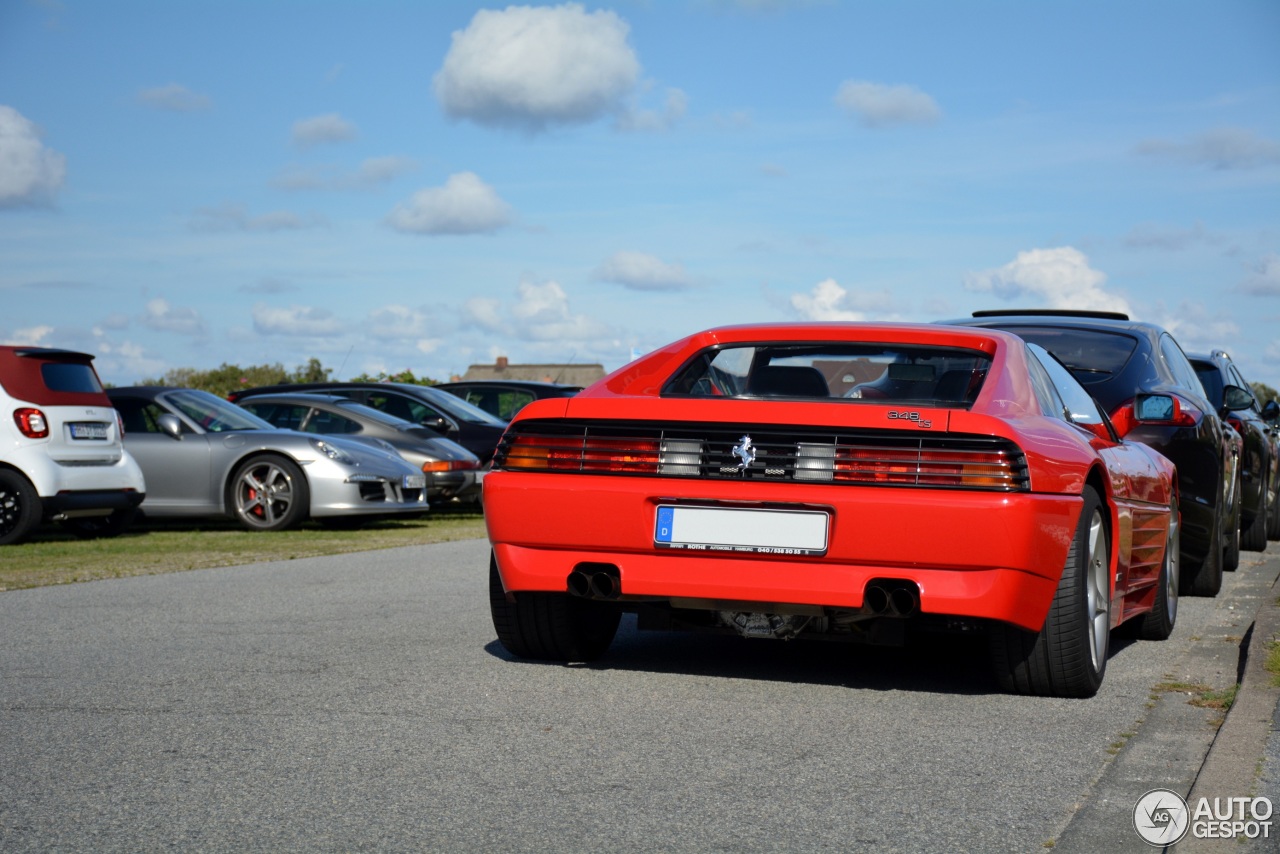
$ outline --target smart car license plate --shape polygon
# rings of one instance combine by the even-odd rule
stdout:
[[[425,487],[425,475],[421,474],[404,475],[402,486],[406,489],[421,489]]]
[[[657,510],[653,543],[659,548],[799,556],[820,556],[825,554],[828,546],[829,514],[821,511],[725,508],[678,505],[660,505]]]
[[[71,422],[69,425],[71,438],[79,440],[104,440],[108,438],[108,425],[103,423],[87,422]]]

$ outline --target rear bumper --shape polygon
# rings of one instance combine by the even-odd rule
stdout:
[[[492,471],[485,480],[486,523],[504,585],[508,591],[565,591],[568,576],[580,562],[617,566],[623,598],[716,600],[768,604],[857,609],[862,606],[868,581],[875,579],[901,579],[918,585],[923,613],[999,620],[1033,630],[1041,628],[1053,597],[1079,519],[1080,496],[994,493],[937,489],[711,482]],[[823,557],[807,557],[666,550],[653,544],[657,506],[675,500],[725,507],[782,506],[824,510],[830,514],[828,551]]]

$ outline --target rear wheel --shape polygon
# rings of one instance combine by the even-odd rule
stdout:
[[[1111,587],[1109,538],[1100,501],[1093,489],[1086,486],[1080,520],[1068,552],[1058,588],[1041,632],[1033,632],[1002,624],[993,627],[990,636],[993,669],[1002,688],[1016,693],[1064,697],[1089,697],[1096,693],[1104,676],[1109,648]]]
[[[17,472],[6,469],[0,469],[0,545],[14,544],[26,538],[39,524],[42,514],[42,510],[39,498],[34,488],[27,479]]]
[[[1164,557],[1159,578],[1159,585],[1152,610],[1137,621],[1136,634],[1141,640],[1163,640],[1169,637],[1175,625],[1178,605],[1179,575],[1180,520],[1176,497],[1172,504]]]
[[[1269,498],[1267,520],[1267,536],[1268,540],[1280,540],[1280,484],[1276,484],[1276,489],[1269,494]]]
[[[1264,486],[1258,511],[1248,526],[1242,528],[1240,548],[1244,550],[1258,552],[1265,551],[1267,542],[1267,526],[1268,492]]]
[[[1220,508],[1219,513],[1214,522],[1212,536],[1205,555],[1194,567],[1188,567],[1184,562],[1181,595],[1205,596],[1212,597],[1217,595],[1221,588],[1223,575],[1223,561],[1224,555],[1222,526],[1224,521]]]
[[[1232,505],[1234,519],[1230,524],[1224,540],[1225,546],[1223,565],[1224,571],[1235,571],[1239,565],[1242,542],[1243,509],[1242,496],[1242,488],[1240,480],[1237,478]]]
[[[247,460],[236,469],[229,486],[230,505],[235,518],[245,528],[256,531],[284,530],[298,526],[307,517],[309,509],[309,495],[306,480],[299,466],[286,458],[274,456],[265,456]]]
[[[62,523],[64,527],[76,536],[83,539],[108,538],[118,536],[132,525],[138,513],[137,507],[116,510],[106,516],[80,517],[69,519]]]
[[[588,661],[596,659],[605,652],[616,634],[621,614],[617,607],[572,597],[565,593],[541,592],[519,592],[509,601],[501,580],[495,556],[491,554],[490,566],[489,593],[493,624],[499,641],[508,652],[522,658],[561,661]]]

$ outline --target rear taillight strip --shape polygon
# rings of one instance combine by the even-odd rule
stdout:
[[[774,428],[734,431],[685,424],[677,428],[620,429],[617,425],[534,422],[511,427],[500,442],[493,468],[520,471],[565,472],[811,482],[816,483],[956,487],[1018,492],[1030,488],[1025,457],[1013,443],[999,438],[956,435],[904,438],[899,434],[843,434],[836,432],[781,432]],[[743,449],[743,437],[751,436],[750,453]]]

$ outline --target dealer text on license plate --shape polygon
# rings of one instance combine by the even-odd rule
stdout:
[[[828,546],[829,516],[828,512],[803,510],[730,508],[676,505],[662,505],[657,508],[654,537],[654,545],[660,548],[762,554],[809,556],[825,555]]]

